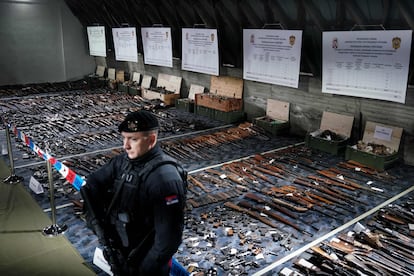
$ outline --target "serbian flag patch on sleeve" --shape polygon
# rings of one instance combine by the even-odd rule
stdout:
[[[178,196],[176,195],[172,195],[165,197],[165,199],[166,205],[170,205],[175,204],[179,202]]]

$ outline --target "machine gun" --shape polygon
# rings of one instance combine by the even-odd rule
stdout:
[[[88,189],[86,186],[82,186],[80,190],[81,195],[84,201],[84,209],[86,213],[87,222],[87,226],[95,233],[98,238],[99,242],[103,247],[104,256],[111,268],[112,273],[115,275],[122,275],[124,267],[125,262],[122,261],[121,256],[113,246],[112,241],[105,234],[104,230],[95,213],[95,211],[91,203]]]

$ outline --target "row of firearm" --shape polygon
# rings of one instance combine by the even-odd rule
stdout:
[[[244,146],[243,143],[245,139],[252,137],[258,137],[263,140],[268,140],[269,138],[264,132],[264,130],[248,122],[244,122],[234,127],[231,127],[210,133],[194,136],[196,137],[190,137],[177,140],[163,141],[161,145],[165,152],[180,161],[195,160],[210,160],[217,155],[224,149],[220,147],[224,145],[226,146],[230,145],[237,150]]]
[[[169,110],[153,110],[152,105],[139,98],[115,91],[109,92],[103,88],[92,91],[78,91],[38,96],[14,98],[0,104],[0,110],[2,114],[2,120],[15,126],[36,144],[39,148],[44,149],[56,157],[79,154],[98,149],[121,146],[121,138],[116,128],[127,113],[141,109],[152,110],[159,120],[161,136],[167,132],[179,132],[210,127],[210,126],[184,116],[180,116]],[[23,158],[36,158],[37,154],[30,154],[30,149],[27,148]]]
[[[50,93],[59,92],[71,91],[76,90],[86,90],[91,88],[88,79],[82,79],[74,81],[59,82],[53,83],[42,83],[19,85],[6,85],[0,87],[0,97],[7,97],[26,96],[36,94]]]
[[[340,162],[333,166],[312,159],[312,150],[306,147],[297,146],[286,148],[282,150],[259,154],[236,161],[229,162],[219,167],[205,169],[199,172],[189,175],[189,188],[187,204],[187,209],[194,213],[201,212],[200,216],[205,216],[207,209],[214,208],[213,214],[215,221],[210,224],[214,227],[229,228],[229,217],[241,216],[244,224],[251,225],[244,227],[238,225],[231,227],[241,244],[240,233],[255,224],[265,225],[272,236],[283,237],[275,239],[267,245],[262,241],[261,252],[266,255],[275,257],[289,250],[299,247],[304,241],[310,241],[325,231],[329,231],[364,212],[369,210],[386,198],[388,186],[399,179],[385,172],[378,172],[354,161]],[[238,259],[238,263],[251,264],[255,255],[252,250],[248,250],[231,262],[225,258],[212,257],[211,262],[227,272],[232,268],[228,266]],[[196,227],[192,224],[193,231],[188,232],[187,240],[202,235],[204,240],[209,242],[211,230],[199,227],[208,223],[204,221]],[[253,269],[265,265],[257,261]],[[193,259],[188,260],[182,259],[184,263],[197,262]],[[217,207],[227,213],[227,215],[219,214]],[[190,243],[188,250],[194,250]],[[216,237],[217,240],[224,237]],[[251,241],[256,244],[257,240]]]
[[[360,223],[355,224],[352,230],[343,232],[331,239],[314,246],[294,260],[291,267],[286,266],[279,270],[279,275],[346,275],[397,275],[401,276],[410,275],[414,275],[414,234],[410,226],[414,224],[413,201],[409,200],[401,204],[392,204],[381,209],[368,221],[366,226]]]

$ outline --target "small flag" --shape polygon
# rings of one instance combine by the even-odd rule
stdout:
[[[170,205],[175,204],[179,202],[178,197],[177,195],[173,195],[165,197],[165,199],[166,205]]]

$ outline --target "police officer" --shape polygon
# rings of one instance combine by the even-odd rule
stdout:
[[[112,158],[109,162],[88,176],[86,183],[82,189],[87,191],[90,202],[97,220],[102,227],[106,240],[110,239],[110,246],[118,253],[117,262],[120,266],[113,270],[115,274],[124,275],[168,275],[171,265],[171,260],[182,240],[186,186],[186,173],[173,159],[164,153],[157,142],[159,123],[156,117],[150,112],[142,110],[128,114],[118,128],[123,138],[123,147],[125,152]]]

